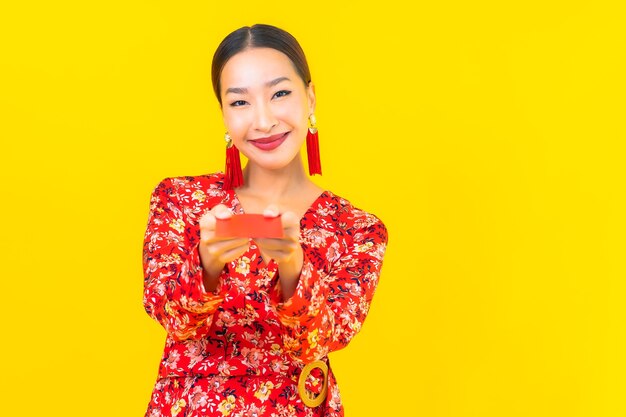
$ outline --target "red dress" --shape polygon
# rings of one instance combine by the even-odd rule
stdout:
[[[146,416],[272,416],[343,416],[343,410],[335,377],[329,368],[326,400],[316,408],[303,404],[298,391],[298,377],[305,364],[318,359],[328,364],[327,353],[343,348],[360,329],[368,311],[378,280],[387,241],[387,229],[378,218],[354,207],[346,200],[326,190],[317,198],[302,218],[300,240],[304,254],[303,268],[295,294],[283,303],[274,260],[266,264],[253,240],[246,254],[224,266],[217,289],[211,293],[204,290],[199,252],[199,218],[217,204],[225,204],[236,214],[244,213],[235,192],[222,190],[223,173],[202,176],[166,178],[154,190],[151,197],[149,218],[143,246],[144,304],[147,313],[161,324],[167,332],[164,351]],[[307,385],[313,391],[323,383],[314,378],[318,373],[309,378]]]

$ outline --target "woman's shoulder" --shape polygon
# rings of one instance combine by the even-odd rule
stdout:
[[[167,177],[161,180],[157,186],[158,187],[171,187],[177,190],[192,189],[217,189],[222,190],[224,182],[224,174],[220,172],[197,175],[177,176]]]
[[[223,189],[224,179],[224,175],[221,171],[215,173],[203,174],[199,175],[175,176],[163,178],[155,187],[155,192],[165,193],[169,195],[175,195],[179,197],[188,196],[188,197],[195,196],[195,198],[223,197],[227,192]]]
[[[335,259],[336,255],[352,248],[358,252],[369,251],[382,259],[388,240],[388,231],[382,220],[376,215],[358,207],[349,200],[328,190],[322,193],[303,220],[302,241],[307,249],[307,256],[311,259]],[[330,255],[324,255],[321,251],[329,251]]]
[[[219,203],[227,203],[231,198],[229,192],[223,189],[224,179],[224,175],[222,172],[189,176],[177,176],[167,177],[161,180],[156,186],[152,195],[168,199],[177,206],[193,206],[194,210],[198,210],[213,206]]]
[[[354,229],[373,228],[381,228],[386,235],[386,228],[382,220],[376,215],[370,212],[356,206],[349,200],[329,190],[325,190],[322,194],[318,202],[316,212],[319,215],[331,219],[333,223],[340,225],[343,228]]]

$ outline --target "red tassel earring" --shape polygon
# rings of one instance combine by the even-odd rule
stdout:
[[[224,189],[230,190],[243,185],[243,175],[241,167],[240,156],[238,148],[233,143],[231,138],[227,132],[225,135],[225,140],[227,143]]]
[[[310,124],[311,125],[308,130],[306,139],[307,147],[307,154],[309,170],[309,174],[312,175],[317,174],[322,175],[321,168],[319,145],[318,133],[316,125],[316,119],[314,114],[311,114],[309,118]]]

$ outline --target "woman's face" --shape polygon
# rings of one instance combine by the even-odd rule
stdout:
[[[298,155],[308,128],[308,117],[314,111],[315,103],[314,89],[312,85],[306,86],[295,70],[289,58],[281,52],[271,48],[253,48],[242,51],[230,58],[223,68],[220,79],[223,117],[226,128],[236,146],[250,161],[268,169],[279,169],[285,167]]]

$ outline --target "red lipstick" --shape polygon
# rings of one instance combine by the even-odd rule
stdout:
[[[287,137],[290,132],[286,132],[278,134],[267,137],[251,140],[248,141],[258,148],[265,151],[270,151],[276,148],[282,144]]]

